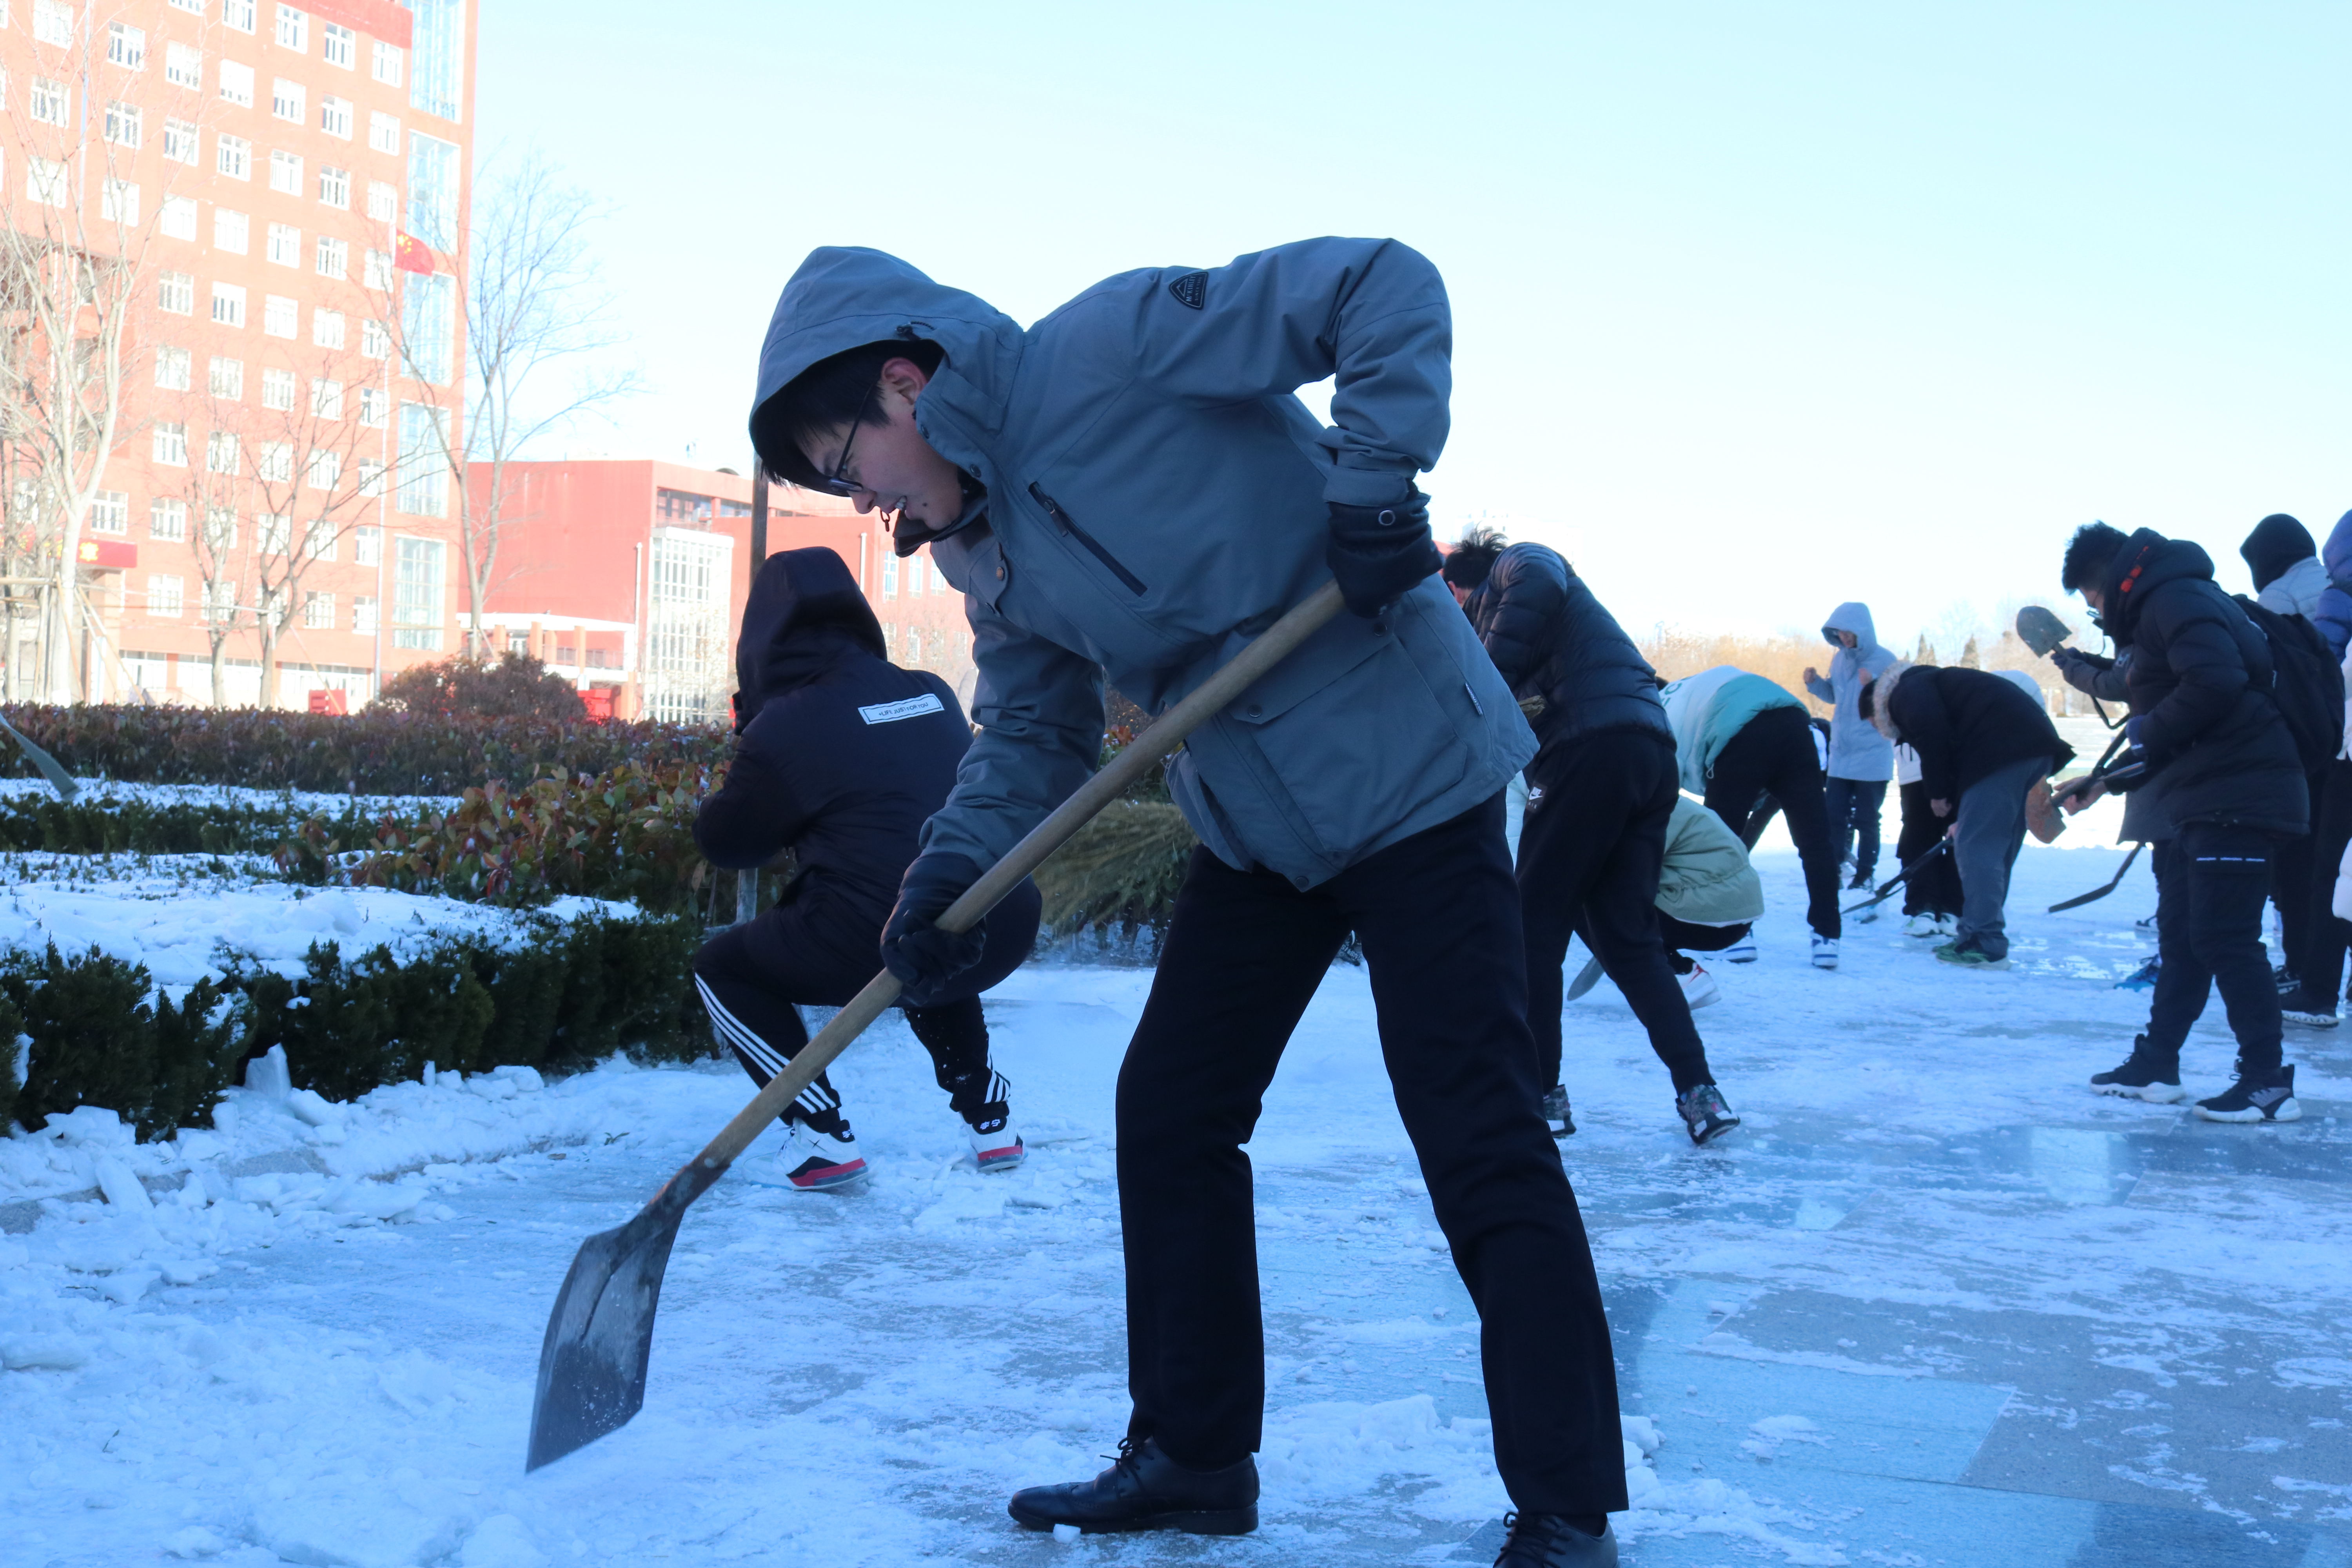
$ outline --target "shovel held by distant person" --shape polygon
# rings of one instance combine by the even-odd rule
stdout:
[[[869,983],[631,1221],[583,1242],[558,1294],[543,1341],[526,1468],[532,1470],[625,1425],[643,1404],[655,1316],[667,1262],[684,1214],[798,1095],[898,998],[901,983],[885,971]],[[950,932],[967,931],[1091,818],[1337,614],[1344,603],[1337,584],[1326,584],[1173,707],[1048,816],[940,915],[936,925]]]

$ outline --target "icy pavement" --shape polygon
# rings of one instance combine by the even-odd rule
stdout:
[[[1018,1532],[1002,1512],[1012,1487],[1090,1474],[1123,1424],[1120,1278],[1108,1106],[1118,1055],[1150,978],[1139,972],[1034,966],[990,999],[1000,1057],[1035,1153],[1020,1172],[981,1179],[903,1026],[888,1024],[835,1072],[877,1173],[856,1195],[816,1198],[730,1178],[696,1206],[668,1271],[646,1411],[625,1430],[528,1479],[520,1467],[544,1312],[578,1240],[625,1217],[741,1102],[734,1069],[604,1070],[537,1089],[523,1075],[397,1087],[341,1110],[243,1096],[224,1133],[128,1150],[94,1124],[6,1144],[0,1198],[36,1194],[0,1255],[0,1563],[90,1566],[163,1560],[488,1568],[545,1563],[1350,1564],[1487,1562],[1504,1501],[1486,1455],[1473,1314],[1439,1241],[1379,1067],[1362,972],[1335,969],[1291,1048],[1255,1142],[1271,1368],[1264,1528],[1249,1540],[1057,1540]],[[1751,1564],[2352,1566],[2352,1151],[2345,1044],[2293,1033],[2305,1120],[2294,1127],[2225,1128],[2088,1093],[2084,1079],[2122,1058],[2147,998],[2110,988],[2148,946],[2130,924],[2154,903],[2144,864],[2114,898],[2058,917],[2041,907],[2105,880],[2116,852],[2028,848],[2011,906],[2017,970],[1955,973],[1885,921],[1851,928],[1838,972],[1808,968],[1794,863],[1761,857],[1773,905],[1758,964],[1720,970],[1726,999],[1698,1018],[1743,1129],[1717,1151],[1693,1151],[1672,1113],[1667,1079],[1609,986],[1570,1008],[1569,1079],[1582,1131],[1564,1146],[1593,1235],[1619,1342],[1625,1408],[1664,1439],[1635,1474],[1641,1506],[1617,1521],[1636,1568]],[[2231,1054],[2215,1007],[2188,1055],[2191,1087],[2219,1088]]]

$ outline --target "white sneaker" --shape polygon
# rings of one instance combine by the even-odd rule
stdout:
[[[1872,903],[1854,910],[1849,918],[1860,924],[1874,923],[1880,917],[1881,906]]]
[[[1692,969],[1678,978],[1688,1006],[1694,1010],[1714,1004],[1720,999],[1719,985],[1705,968],[1694,963]]]
[[[1926,939],[1944,935],[1940,917],[1925,913],[1918,913],[1908,917],[1901,933],[1907,937]]]
[[[854,1133],[845,1120],[836,1131],[817,1131],[803,1121],[796,1121],[788,1128],[785,1146],[775,1158],[774,1168],[784,1184],[802,1191],[823,1191],[840,1187],[865,1179],[868,1166],[857,1152]]]
[[[1757,961],[1758,950],[1753,941],[1745,939],[1722,950],[1722,955],[1726,962],[1733,963],[1751,963]]]
[[[1838,944],[1836,940],[1815,935],[1811,940],[1811,963],[1816,969],[1833,970],[1838,967]]]
[[[1009,1113],[1002,1117],[989,1119],[977,1125],[968,1124],[968,1133],[976,1165],[982,1173],[1011,1170],[1020,1164],[1025,1157],[1025,1144],[1017,1132]]]

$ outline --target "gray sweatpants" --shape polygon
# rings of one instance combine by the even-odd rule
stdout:
[[[1962,792],[1957,809],[1957,827],[1953,850],[1961,884],[1962,909],[1957,943],[1974,946],[1995,961],[2008,956],[2004,908],[2011,873],[2026,833],[2025,796],[2030,786],[2051,771],[2053,758],[2044,755],[2006,765]]]

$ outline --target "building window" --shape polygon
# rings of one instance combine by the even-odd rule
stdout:
[[[268,226],[267,258],[271,263],[289,267],[299,267],[301,248],[300,229],[289,225],[272,223]]]
[[[34,0],[34,33],[37,42],[63,47],[71,47],[76,39],[76,31],[72,8],[59,0]]]
[[[163,199],[159,218],[159,231],[167,237],[194,241],[198,236],[198,208],[195,200],[187,197],[171,196]]]
[[[219,91],[223,100],[239,107],[252,107],[255,101],[256,74],[253,68],[237,62],[223,60],[220,67]]]
[[[349,171],[331,166],[321,166],[320,173],[319,200],[340,210],[349,210],[351,198],[351,179]]]
[[[191,390],[193,354],[184,348],[163,346],[157,349],[155,356],[155,385],[160,389],[183,391]]]
[[[89,527],[92,532],[111,535],[126,535],[129,531],[129,500],[127,492],[102,490],[94,494],[88,516]]]
[[[381,498],[384,493],[384,479],[386,465],[381,461],[362,458],[356,465],[358,495],[370,499]]]
[[[404,50],[400,47],[379,40],[373,43],[372,73],[375,80],[395,87],[402,86],[404,71]]]
[[[723,519],[751,517],[752,509],[748,503],[721,499],[719,504],[719,515]]]
[[[305,525],[304,548],[306,558],[312,560],[337,560],[339,540],[338,530],[331,521],[320,517]]]
[[[950,586],[941,572],[934,554],[931,563],[930,579],[932,594],[936,595],[945,595],[950,592]]]
[[[399,192],[397,186],[383,182],[371,181],[368,190],[367,212],[371,220],[383,223],[391,223],[396,220],[399,209]]]
[[[200,154],[198,129],[193,123],[167,118],[164,128],[163,154],[166,159],[192,166],[197,163]]]
[[[342,460],[341,454],[333,449],[321,447],[310,450],[307,466],[307,483],[311,489],[332,493],[341,481]]]
[[[457,249],[459,188],[459,149],[457,144],[418,132],[409,135],[409,191],[407,231],[432,249],[446,253]]]
[[[449,456],[446,449],[448,432],[447,411],[426,405],[404,402],[400,409],[398,437],[397,510],[412,515],[440,517],[446,513]]]
[[[728,666],[728,584],[731,574],[732,542],[726,534],[663,526],[656,530],[649,555],[646,643],[646,700],[650,715],[669,721],[693,721],[723,714],[730,684]]]
[[[184,577],[174,574],[150,574],[147,579],[147,610],[152,618],[180,618],[184,612]]]
[[[264,514],[257,516],[257,552],[264,556],[284,556],[290,553],[291,541],[290,519],[281,515]]]
[[[894,599],[898,595],[899,561],[896,554],[886,550],[881,560],[881,585],[882,596],[886,599]]]
[[[336,626],[335,595],[331,592],[306,591],[302,614],[302,624],[306,628],[320,629],[331,629]]]
[[[907,590],[909,597],[920,595],[924,592],[925,559],[920,553],[906,557],[905,567],[907,574]]]
[[[223,21],[226,26],[249,34],[255,33],[257,26],[257,0],[223,0]]]
[[[383,322],[373,319],[366,319],[362,323],[362,353],[364,357],[374,360],[384,360],[389,354],[389,334]]]
[[[236,548],[238,542],[237,518],[234,509],[226,507],[209,507],[206,511],[202,538],[204,547],[216,558]]]
[[[374,566],[380,564],[383,531],[378,527],[364,525],[351,530],[354,547],[354,563],[363,566]]]
[[[245,139],[223,133],[216,137],[216,170],[220,174],[240,180],[249,179],[251,164],[251,144]]]
[[[289,369],[265,368],[262,374],[262,405],[268,410],[290,411],[295,404],[299,384],[295,374]]]
[[[312,342],[315,346],[340,351],[346,345],[346,319],[343,312],[314,308]]]
[[[215,356],[210,359],[208,387],[211,395],[226,400],[241,400],[244,384],[243,364],[241,360]]]
[[[446,548],[441,541],[403,535],[395,540],[394,625],[395,647],[436,652],[441,647]]]
[[[708,527],[711,520],[712,500],[709,497],[661,487],[656,492],[657,514],[664,526]]]
[[[212,624],[231,625],[237,619],[237,584],[228,581],[214,581],[204,584],[205,619]]]
[[[389,395],[383,389],[373,387],[362,387],[359,392],[359,423],[366,428],[383,428],[387,424]]]
[[[174,43],[166,46],[164,78],[172,85],[193,89],[201,89],[203,55],[201,50],[192,47]]]
[[[299,125],[306,120],[306,90],[301,84],[278,77],[273,83],[272,112],[275,117]]]
[[[242,286],[216,282],[213,285],[211,318],[215,323],[241,329],[246,323],[247,309],[247,293]]]
[[[28,107],[30,117],[36,121],[61,127],[67,125],[70,118],[70,93],[66,84],[37,77],[32,83]]]
[[[321,58],[329,63],[348,69],[355,68],[356,54],[356,34],[352,29],[331,23],[321,23]]]
[[[249,221],[247,215],[234,210],[215,206],[214,248],[242,256],[247,253],[249,239]]]
[[[372,291],[389,292],[394,285],[394,259],[391,253],[367,248],[364,254],[363,286]]]
[[[110,101],[107,108],[103,134],[106,142],[134,150],[142,147],[143,139],[143,112],[139,107],[119,101]]]
[[[308,27],[309,18],[305,13],[294,7],[280,5],[276,7],[275,40],[278,45],[299,52],[307,52]]]
[[[352,602],[353,613],[352,630],[357,636],[374,637],[378,632],[378,601],[373,595],[355,596]]]
[[[207,0],[170,0],[171,6],[202,16],[205,12]]]
[[[453,121],[460,118],[464,37],[464,0],[408,0],[413,18],[411,50],[414,54],[410,100],[412,107]]]
[[[183,541],[186,534],[187,506],[184,500],[159,498],[151,500],[150,514],[150,534],[153,539],[167,541]]]
[[[137,184],[110,177],[103,181],[101,188],[101,218],[105,221],[135,227],[140,223],[141,192]]]
[[[110,64],[131,70],[143,70],[146,45],[146,33],[142,29],[119,21],[110,23],[109,32],[108,59]]]
[[[194,300],[194,280],[192,275],[174,272],[163,272],[159,277],[159,309],[164,312],[185,315],[193,314]]]
[[[208,434],[206,445],[206,470],[211,473],[233,476],[241,471],[241,454],[239,439],[235,432],[216,430]]]
[[[372,112],[368,142],[373,151],[397,155],[400,148],[400,122],[397,117],[379,111]]]
[[[185,426],[179,423],[159,422],[152,427],[152,458],[155,463],[185,468],[188,462]]]
[[[58,207],[68,206],[69,180],[67,165],[61,162],[36,157],[27,159],[26,199],[38,205]]]
[[[299,196],[303,190],[302,174],[303,162],[299,154],[281,150],[274,150],[270,156],[269,185],[273,191]]]
[[[263,329],[266,335],[289,340],[298,338],[299,303],[292,298],[268,294],[266,298]]]
[[[432,385],[448,385],[452,376],[455,326],[455,278],[446,274],[410,275],[405,279],[403,292],[404,352],[409,374]]]
[[[343,417],[344,388],[340,381],[329,379],[314,379],[311,383],[311,406],[313,416],[324,421],[339,421]]]
[[[322,236],[318,238],[315,259],[315,270],[320,276],[341,280],[348,278],[348,241]]]
[[[320,128],[328,133],[348,141],[353,133],[353,108],[351,101],[332,97],[322,98]]]

